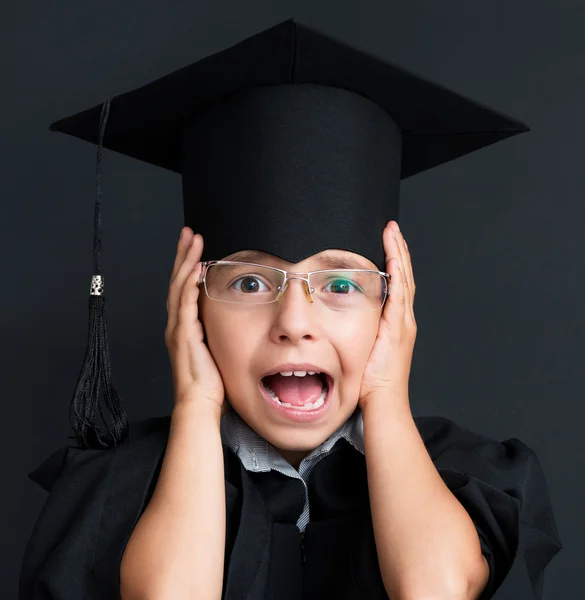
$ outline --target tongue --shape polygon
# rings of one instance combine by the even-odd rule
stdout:
[[[284,376],[277,374],[265,378],[264,381],[278,397],[282,402],[297,406],[301,406],[307,403],[316,401],[321,393],[324,385],[321,375],[305,375],[304,377],[290,376]]]

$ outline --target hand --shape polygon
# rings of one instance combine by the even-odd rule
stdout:
[[[386,271],[391,275],[389,295],[386,301],[380,321],[377,337],[364,371],[358,404],[363,411],[372,398],[383,398],[390,402],[390,398],[408,399],[408,383],[417,328],[413,307],[414,297],[416,288],[408,249],[400,231],[393,232],[395,222],[391,221],[382,232],[386,259]]]
[[[222,416],[228,409],[223,382],[216,364],[208,348],[204,342],[204,329],[198,317],[199,278],[201,270],[200,258],[203,250],[203,237],[199,234],[194,234],[189,227],[182,229],[171,279],[167,303],[168,322],[165,332],[165,342],[168,350],[172,368],[175,404],[186,402],[207,403]]]

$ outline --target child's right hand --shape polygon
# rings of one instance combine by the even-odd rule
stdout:
[[[194,234],[189,227],[184,227],[182,232],[172,273],[167,301],[168,322],[165,332],[165,342],[168,350],[172,368],[175,406],[185,403],[206,403],[221,416],[227,411],[228,405],[225,396],[223,381],[216,364],[208,348],[204,342],[204,332],[202,324],[198,317],[199,277],[201,269],[200,259],[203,248],[203,237],[199,234]]]

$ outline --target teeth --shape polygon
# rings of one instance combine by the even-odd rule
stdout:
[[[302,406],[296,406],[289,403],[283,403],[273,391],[269,388],[265,386],[265,388],[270,397],[279,404],[283,406],[297,409],[302,411],[313,410],[323,405],[328,391],[328,387],[324,387],[318,399],[313,403],[307,403]]]
[[[294,373],[294,376],[303,377],[308,374],[313,375],[320,372],[302,371],[290,371],[286,372],[280,372],[280,375],[285,376],[292,376]]]

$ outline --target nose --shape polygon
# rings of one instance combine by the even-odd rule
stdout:
[[[279,302],[287,290],[290,282],[294,279],[299,281],[304,291],[305,296],[310,303],[313,303],[313,298],[312,298],[309,284],[307,278],[300,275],[293,275],[288,278],[281,291],[278,297]]]
[[[302,277],[293,277],[298,281],[292,281],[292,276],[286,283],[278,298],[271,326],[271,337],[275,343],[281,343],[285,341],[297,343],[304,339],[314,339],[318,331],[318,317],[309,291],[308,284]],[[310,304],[305,303],[307,298]],[[291,285],[289,290],[289,282]]]

